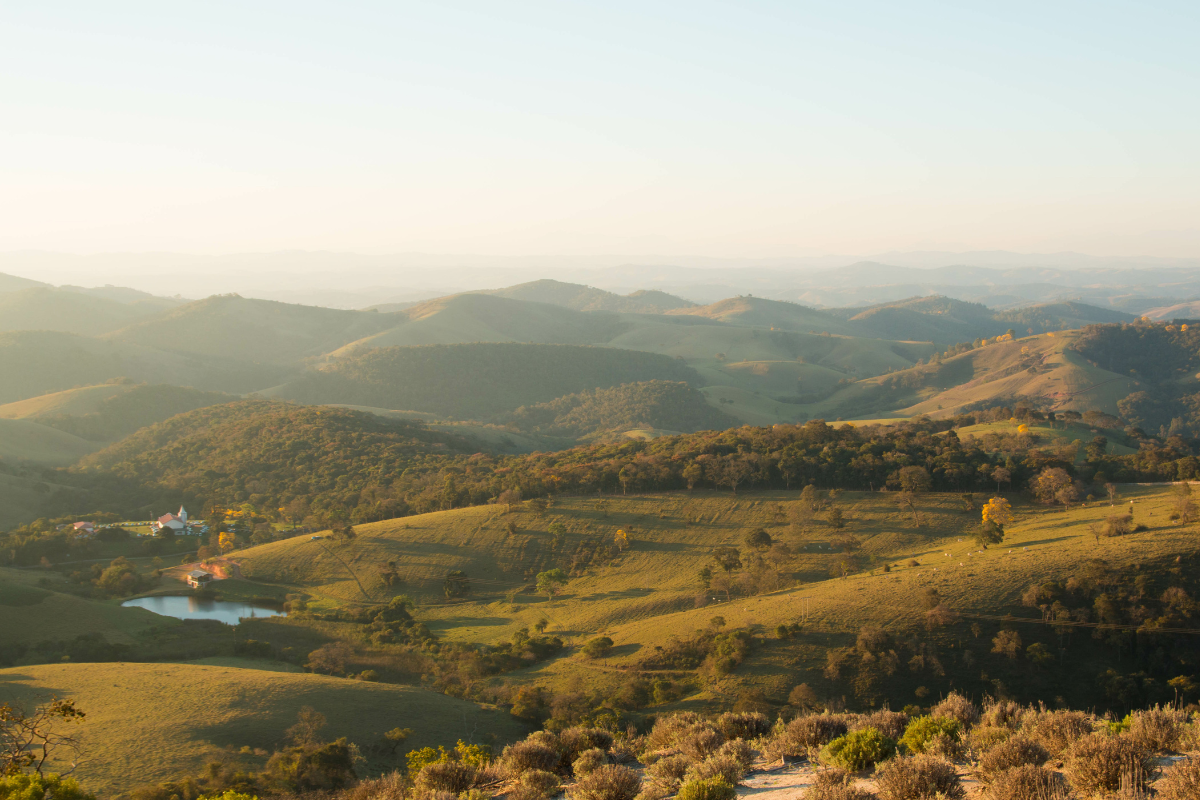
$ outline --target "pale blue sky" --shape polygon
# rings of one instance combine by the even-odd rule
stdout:
[[[0,250],[233,252],[288,249],[497,254],[683,253],[719,256],[763,256],[912,249],[1077,250],[1099,254],[1200,255],[1199,3],[685,2],[59,2],[0,4]]]

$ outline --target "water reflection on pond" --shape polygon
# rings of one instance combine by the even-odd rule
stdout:
[[[157,614],[183,619],[207,619],[216,620],[229,625],[236,625],[242,617],[271,617],[285,614],[280,611],[267,607],[243,602],[216,600],[191,596],[155,596],[132,599],[121,604],[125,607],[140,607]]]

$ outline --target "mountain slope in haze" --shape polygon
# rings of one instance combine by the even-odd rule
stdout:
[[[340,310],[242,298],[236,295],[221,295],[184,305],[159,316],[108,334],[110,341],[153,347],[162,351],[256,363],[289,364],[326,353],[348,343],[392,327],[401,320],[393,314]]]
[[[29,330],[50,330],[86,335],[94,335],[109,332],[161,313],[162,308],[151,304],[125,303],[81,293],[48,288],[32,288],[19,291],[0,292],[0,331]]]
[[[578,311],[602,311],[659,314],[676,309],[691,307],[693,303],[665,292],[654,290],[640,290],[624,296],[593,287],[547,279],[543,279],[487,292],[490,295],[555,305]]]
[[[794,303],[749,296],[727,299],[704,306],[696,306],[672,310],[669,314],[697,316],[741,326],[819,333],[824,332],[843,335],[855,335],[854,329],[838,316]]]
[[[398,322],[394,327],[353,342],[334,352],[335,357],[370,347],[406,346],[471,342],[524,342],[546,344],[601,344],[629,328],[629,324],[613,313],[584,313],[552,304],[480,294],[461,294],[420,303],[392,316]]]
[[[4,273],[0,273],[0,292],[9,292],[26,290],[36,288],[53,288],[48,284],[38,281]]]
[[[243,363],[230,358],[207,358],[160,351],[150,346],[128,344],[105,338],[95,338],[51,331],[19,331],[0,334],[0,403],[10,403],[82,386],[94,385],[121,378],[148,383],[167,383],[242,394],[277,384],[290,372],[289,368]]]
[[[310,370],[294,380],[263,394],[304,403],[331,403],[424,411],[461,419],[488,419],[523,406],[543,402],[576,392],[650,380],[697,382],[698,374],[679,360],[660,355],[610,348],[564,345],[482,343],[378,348],[332,361],[318,370]]]
[[[91,441],[102,442],[115,441],[142,428],[191,410],[235,401],[235,396],[219,392],[209,392],[191,388],[161,384],[155,385],[142,384],[123,386],[127,390],[99,400],[94,409],[79,413],[53,413],[36,415],[33,419],[42,424]],[[0,406],[1,417],[6,407]]]
[[[692,432],[700,430],[723,430],[738,425],[738,420],[710,406],[701,392],[683,382],[649,381],[567,395],[548,402],[519,408],[512,414],[510,421],[520,429],[552,436],[583,438],[606,433],[648,428],[680,432]]]
[[[29,420],[19,419],[0,419],[0,460],[15,462],[30,462],[38,465],[59,467],[73,464],[81,458],[99,449],[102,445],[96,442],[86,440],[73,434]]]

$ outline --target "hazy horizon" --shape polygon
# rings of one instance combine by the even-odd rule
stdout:
[[[295,251],[476,253],[505,258],[525,254],[692,253],[699,257],[748,259],[919,250],[1081,251],[1099,256],[1200,257],[1200,163],[1193,143],[1200,122],[1193,96],[1200,70],[1190,39],[1199,12],[1194,4],[1009,4],[1002,9],[933,3],[824,6],[767,2],[744,4],[447,4],[207,4],[198,9],[68,2],[1,9],[0,251],[229,253]]]

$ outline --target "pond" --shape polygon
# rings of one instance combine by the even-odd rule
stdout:
[[[123,602],[122,607],[140,607],[157,614],[183,619],[205,619],[216,620],[229,625],[236,625],[244,617],[269,617],[283,615],[285,613],[268,607],[242,602],[216,600],[190,596],[154,596],[133,599]]]

